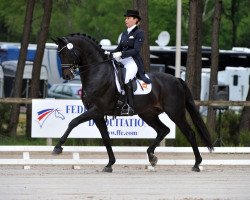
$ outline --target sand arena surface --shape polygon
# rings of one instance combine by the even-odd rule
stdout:
[[[115,165],[113,168],[113,173],[105,173],[101,172],[103,165],[98,165],[92,166],[86,165],[79,170],[74,170],[69,166],[32,166],[30,170],[25,170],[20,166],[0,166],[0,199],[6,200],[10,199],[17,200],[22,199],[26,200],[43,199],[58,199],[62,200],[75,199],[100,200],[134,200],[138,199],[143,200],[161,200],[174,199],[193,200],[214,199],[218,200],[225,199],[250,199],[250,166],[203,166],[203,171],[198,173],[191,171],[191,166],[157,166],[154,171],[149,171],[143,166],[129,166]]]

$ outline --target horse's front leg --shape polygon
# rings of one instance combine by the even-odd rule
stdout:
[[[67,129],[54,148],[52,154],[58,154],[62,153],[63,149],[62,146],[66,141],[70,133],[73,129],[74,128],[80,124],[85,122],[93,118],[93,112],[96,112],[95,108],[92,108],[72,120],[69,124]]]
[[[111,142],[108,131],[106,123],[103,116],[102,118],[101,118],[95,119],[94,120],[94,121],[101,134],[104,146],[105,146],[108,154],[109,160],[108,164],[104,167],[102,171],[105,172],[111,172],[113,171],[112,166],[116,161],[114,154],[112,149]]]

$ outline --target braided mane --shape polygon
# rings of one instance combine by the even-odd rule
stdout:
[[[99,41],[98,41],[94,38],[86,34],[77,33],[73,33],[68,36],[72,37],[76,37],[74,36],[80,37],[86,40],[93,45],[94,45],[100,54],[104,59],[108,59],[108,56],[104,53],[105,51],[106,50],[102,49],[102,45],[99,44]]]

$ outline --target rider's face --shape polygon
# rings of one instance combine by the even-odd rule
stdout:
[[[138,20],[138,19],[133,17],[127,16],[129,17],[125,17],[125,23],[127,28],[129,28],[136,24],[137,24]]]

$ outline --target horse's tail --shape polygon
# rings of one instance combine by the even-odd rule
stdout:
[[[195,103],[190,90],[187,85],[183,80],[179,78],[179,79],[185,90],[185,99],[186,108],[189,113],[194,124],[201,138],[209,150],[209,151],[213,151],[213,145],[212,143],[210,134],[200,114],[195,105]]]

